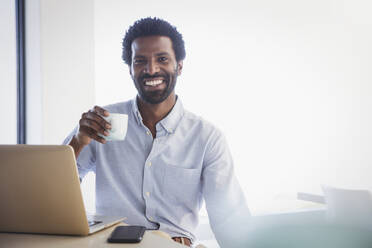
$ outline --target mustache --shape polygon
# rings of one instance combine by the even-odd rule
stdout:
[[[140,75],[139,80],[142,81],[146,79],[151,79],[159,77],[164,77],[162,78],[168,79],[169,76],[165,74],[156,73],[156,74],[151,75],[147,73],[143,73],[145,74]]]

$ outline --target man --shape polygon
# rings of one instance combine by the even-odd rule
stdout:
[[[176,78],[181,74],[186,53],[182,36],[176,29],[166,21],[156,18],[146,18],[137,21],[128,29],[123,41],[123,59],[129,67],[131,76],[138,93],[136,99],[107,106],[103,108],[97,106],[82,115],[78,126],[64,142],[74,147],[80,176],[82,177],[89,171],[96,172],[96,208],[98,214],[113,214],[127,217],[126,222],[133,225],[142,225],[150,229],[159,229],[171,235],[175,241],[190,245],[195,239],[194,232],[198,222],[198,213],[204,197],[212,228],[220,245],[226,248],[230,237],[225,231],[233,226],[234,220],[250,216],[241,189],[234,175],[232,158],[222,133],[209,123],[184,109],[180,100],[175,93]],[[107,135],[111,127],[101,116],[108,116],[110,112],[128,114],[128,130],[124,141],[106,141],[101,135]]]

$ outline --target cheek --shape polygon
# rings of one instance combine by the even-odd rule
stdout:
[[[138,78],[140,74],[138,69],[134,69],[132,68],[131,72],[131,76],[133,79],[137,79]]]

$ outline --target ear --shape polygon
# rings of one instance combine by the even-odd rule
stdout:
[[[182,60],[178,62],[177,63],[177,68],[178,66],[177,71],[177,75],[180,76],[182,72],[183,66],[183,60]]]

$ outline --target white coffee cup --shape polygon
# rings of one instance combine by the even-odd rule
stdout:
[[[103,117],[105,120],[111,124],[111,129],[106,131],[108,131],[109,135],[105,136],[101,134],[98,135],[102,137],[107,141],[124,140],[125,137],[127,132],[128,120],[128,115],[124,114],[114,113],[110,113],[108,117]]]

